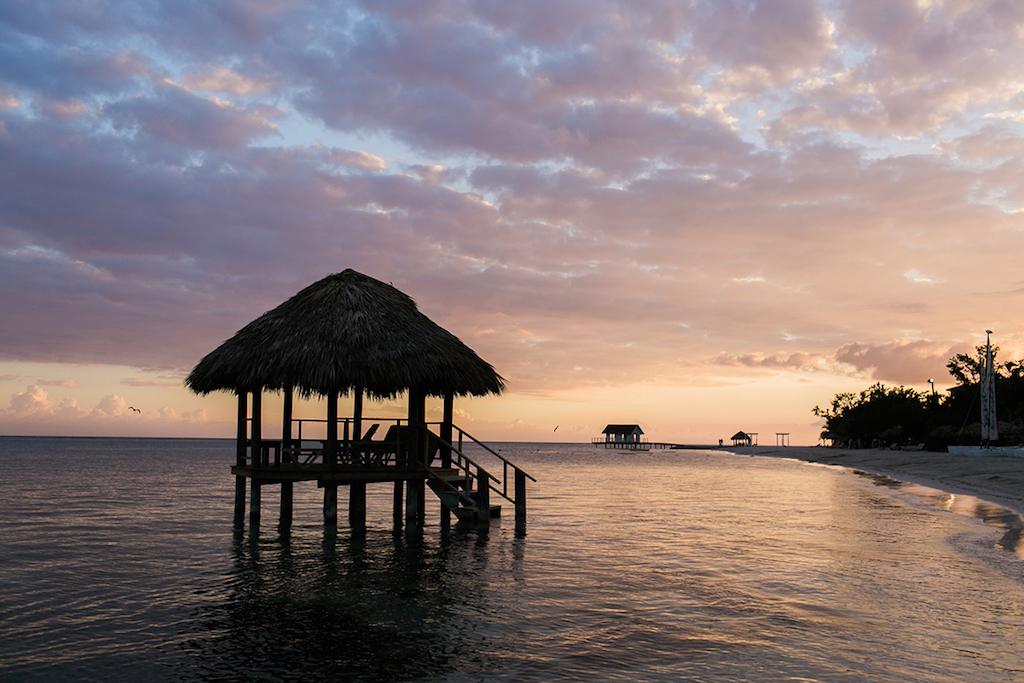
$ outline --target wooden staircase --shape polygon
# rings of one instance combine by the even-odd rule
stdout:
[[[465,473],[452,468],[431,468],[427,484],[442,502],[456,517],[461,522],[481,522],[481,515],[480,494],[479,490],[467,489],[467,478]],[[501,505],[489,505],[490,515],[486,519],[500,516]]]
[[[501,515],[501,505],[490,504],[492,492],[512,503],[515,507],[517,520],[525,517],[526,503],[525,488],[527,479],[537,482],[534,478],[500,454],[455,426],[458,433],[457,445],[431,434],[443,454],[440,465],[427,467],[427,484],[459,522],[473,522],[482,526],[488,525],[491,519]],[[464,454],[463,448],[466,436],[500,461],[501,479]],[[514,480],[514,488],[510,487],[510,480]]]

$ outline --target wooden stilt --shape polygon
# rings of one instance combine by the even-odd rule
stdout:
[[[395,527],[398,528],[402,526],[403,512],[403,481],[399,480],[394,482],[393,495],[393,522]]]
[[[258,529],[260,522],[261,488],[260,484],[254,479],[251,480],[250,505],[250,511],[249,515],[250,531]]]
[[[248,410],[248,393],[240,388],[237,392],[238,404],[236,438],[236,466],[245,466],[247,457],[247,432]],[[244,527],[246,487],[246,476],[236,476],[233,526],[239,529]]]
[[[488,527],[491,521],[490,510],[490,485],[487,473],[483,470],[479,468],[477,483],[478,488],[477,497],[478,510],[477,519],[478,526],[483,527]]]
[[[349,523],[352,528],[361,528],[365,527],[366,517],[366,482],[356,482],[349,485]]]
[[[410,485],[414,485],[418,488],[417,497],[418,502],[417,509],[417,524],[422,527],[425,522],[426,485],[424,480],[417,480],[413,482],[410,482]]]
[[[424,496],[424,486],[422,481],[411,480],[406,483],[405,510],[405,523],[408,528],[421,526],[420,510]]]
[[[516,520],[525,520],[526,516],[526,474],[517,469],[515,473],[515,516]]]
[[[323,506],[324,520],[324,524],[328,526],[337,526],[338,506],[338,485],[333,483],[325,483],[323,487],[324,489],[324,501]]]
[[[235,491],[234,514],[233,524],[235,528],[240,529],[244,527],[246,492],[246,477],[242,476],[236,476]]]
[[[293,501],[293,482],[284,482],[281,484],[280,507],[280,514],[279,525],[282,527],[288,527],[292,524]]]

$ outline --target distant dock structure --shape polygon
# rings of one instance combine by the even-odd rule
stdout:
[[[236,528],[244,527],[247,487],[249,491],[249,525],[252,530],[260,525],[262,487],[280,485],[280,526],[291,525],[294,483],[313,482],[323,490],[323,520],[328,527],[338,524],[338,488],[347,486],[349,522],[353,528],[365,527],[367,484],[392,484],[395,527],[423,528],[426,487],[439,497],[442,528],[450,523],[452,513],[461,521],[486,527],[501,508],[491,504],[492,493],[513,503],[517,522],[526,520],[526,479],[537,480],[453,423],[455,396],[501,394],[505,379],[457,338],[421,314],[411,298],[390,285],[349,269],[318,281],[250,323],[199,362],[184,383],[199,395],[224,390],[238,395],[236,442],[234,520]],[[393,399],[404,394],[409,398],[406,418],[372,418],[363,414],[363,399]],[[265,392],[283,393],[281,438],[268,438],[263,431],[262,398]],[[325,398],[326,414],[320,419],[293,418],[294,396]],[[470,441],[495,458],[497,465],[485,467],[464,453]],[[426,422],[426,397],[443,399],[441,422]],[[338,398],[343,395],[353,396],[352,416],[339,416]],[[384,438],[373,439],[381,424],[388,424]]]
[[[591,442],[598,447],[636,451],[648,451],[652,449],[669,449],[675,445],[670,443],[651,442],[642,438],[644,433],[638,424],[608,424],[602,432],[603,437],[594,437]]]

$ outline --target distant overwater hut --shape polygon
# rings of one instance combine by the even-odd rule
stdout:
[[[391,286],[350,269],[318,281],[250,323],[199,362],[184,383],[201,395],[229,390],[238,396],[236,459],[232,472],[236,478],[234,522],[243,527],[248,481],[250,527],[259,527],[261,487],[280,484],[280,522],[288,526],[292,517],[293,484],[313,480],[324,490],[323,514],[325,525],[337,525],[338,486],[349,486],[349,520],[354,527],[365,525],[367,483],[393,483],[394,523],[423,525],[426,487],[441,499],[441,524],[448,524],[452,513],[460,520],[487,526],[500,508],[491,505],[492,492],[514,504],[517,521],[526,519],[526,479],[537,480],[453,423],[454,397],[501,394],[505,380],[466,345],[423,315],[410,297]],[[408,397],[407,418],[373,419],[363,415],[363,398],[392,399],[404,394]],[[266,392],[283,392],[281,438],[266,438],[262,426],[262,395]],[[325,398],[326,414],[323,419],[293,419],[294,396]],[[487,470],[463,452],[471,441],[495,456],[499,464]],[[426,422],[425,400],[429,396],[443,399],[442,422]],[[353,415],[339,416],[338,396],[353,395]],[[382,424],[387,424],[383,438],[375,438]]]
[[[734,446],[748,446],[757,445],[757,433],[746,433],[742,431],[739,431],[731,437]]]
[[[602,432],[603,440],[599,437],[592,440],[595,445],[602,445],[606,448],[614,448],[635,450],[644,449],[648,446],[641,438],[644,433],[638,424],[608,424]]]

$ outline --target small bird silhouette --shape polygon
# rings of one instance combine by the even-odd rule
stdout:
[[[554,429],[554,432],[557,432],[558,427],[557,425]]]
[[[133,406],[129,406],[128,409],[138,413],[141,413],[141,410],[138,409]]]

